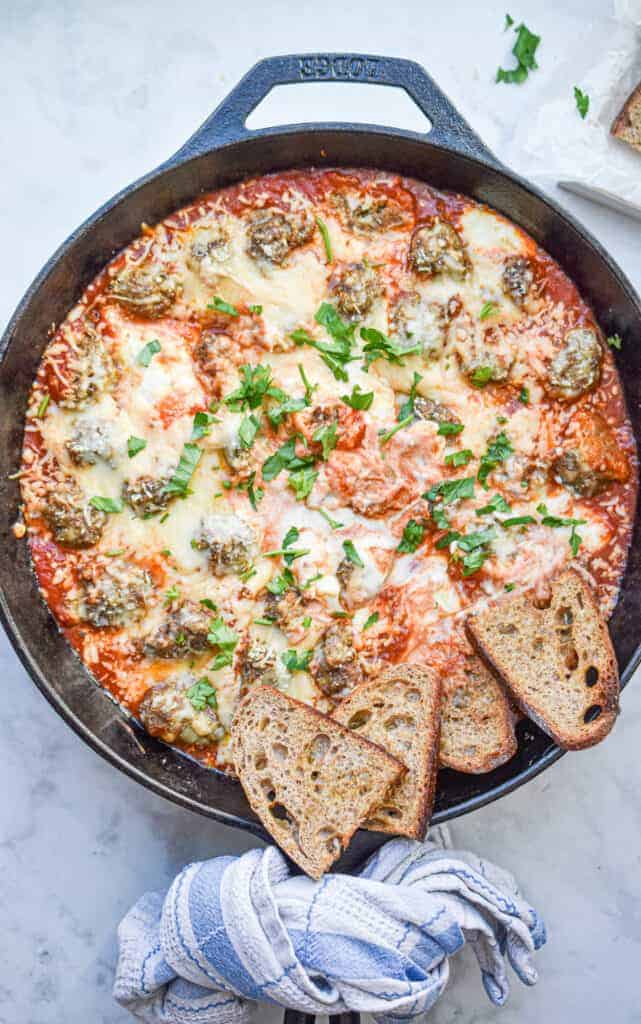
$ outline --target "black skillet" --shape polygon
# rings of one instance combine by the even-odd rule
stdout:
[[[92,680],[59,631],[38,593],[24,541],[16,542],[11,530],[20,501],[18,483],[9,477],[19,466],[26,399],[52,322],[59,323],[93,277],[113,255],[139,233],[141,222],[154,223],[199,195],[246,177],[297,166],[359,165],[397,171],[490,204],[523,227],[560,263],[592,306],[606,334],[617,332],[625,341],[616,357],[637,442],[641,437],[641,303],[628,280],[595,239],[555,203],[501,165],[479,139],[420,65],[403,59],[348,54],[316,54],[275,57],[258,62],[183,147],[164,164],[113,198],[70,236],[43,268],[17,309],[1,342],[0,389],[3,413],[0,424],[0,610],[6,630],[27,671],[48,700],[81,737],[110,762],[151,789],[184,806],[222,822],[266,836],[249,809],[239,785],[221,773],[207,769],[151,738],[124,714]],[[433,125],[428,135],[371,125],[339,123],[304,124],[250,131],[244,125],[249,114],[275,85],[319,81],[357,82],[403,88]],[[506,765],[483,776],[468,776],[448,770],[440,771],[434,822],[441,822],[474,809],[513,790],[559,759],[561,752],[534,724],[523,722],[517,755]],[[610,623],[624,686],[641,659],[641,566],[640,519],[637,510],[631,551],[617,607]],[[348,869],[381,843],[384,837],[361,831],[340,866]]]

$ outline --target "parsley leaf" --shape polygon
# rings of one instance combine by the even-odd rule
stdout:
[[[504,31],[506,31],[514,24],[514,20],[508,12],[505,16]]]
[[[513,448],[505,433],[502,430],[488,447],[487,451],[481,458],[477,479],[485,490],[489,489],[487,483],[487,479],[491,472],[497,467],[499,463],[506,460],[513,452]]]
[[[149,366],[152,358],[154,355],[161,351],[161,347],[160,342],[156,339],[146,343],[139,353],[136,360],[139,365],[145,367]]]
[[[42,419],[44,416],[48,407],[50,400],[50,394],[46,393],[41,400],[38,406],[36,413],[36,418]]]
[[[309,649],[299,652],[292,649],[281,652],[281,660],[289,672],[303,671],[307,669],[312,658],[313,650]]]
[[[284,470],[296,471],[313,465],[314,460],[312,456],[299,457],[295,451],[296,437],[291,437],[274,453],[265,460],[262,467],[263,479],[269,482],[274,479]]]
[[[410,414],[400,421],[392,428],[386,431],[380,431],[379,434],[381,446],[385,444],[398,432],[402,429],[408,426],[413,422],[414,418],[413,414]]]
[[[278,427],[285,417],[291,413],[300,411],[309,405],[309,401],[305,398],[291,398],[284,401],[274,408],[267,412],[268,418],[273,427]]]
[[[296,584],[295,578],[289,568],[285,568],[281,574],[275,577],[266,584],[267,590],[279,597],[281,595],[290,588],[295,588]]]
[[[318,389],[319,385],[317,384],[312,385],[307,378],[303,365],[300,362],[297,367],[303,384],[305,388],[305,401],[306,405],[311,404],[311,398],[314,391]]]
[[[360,336],[367,343],[362,347],[365,358],[364,368],[366,372],[375,360],[383,358],[392,363],[403,366],[403,357],[421,352],[420,346],[416,345],[410,348],[406,349],[380,331],[374,328],[361,328]]]
[[[319,472],[307,467],[289,473],[288,485],[294,492],[297,501],[303,500],[311,493]]]
[[[456,467],[467,465],[473,457],[473,452],[468,449],[464,449],[464,450],[453,452],[445,456],[444,460],[446,465]]]
[[[496,493],[488,503],[484,506],[475,510],[475,515],[479,516],[496,512],[507,513],[511,510],[511,506],[507,502],[500,494]]]
[[[483,321],[498,311],[499,308],[496,302],[490,301],[486,301],[483,305],[480,311],[479,316],[479,320]]]
[[[471,382],[474,387],[482,388],[493,379],[493,368],[490,366],[480,366],[475,369],[471,378]]]
[[[617,350],[621,350],[622,346],[622,340],[619,334],[615,333],[607,338],[607,344],[612,348]]]
[[[187,697],[196,711],[201,711],[208,707],[217,710],[218,706],[216,690],[205,676],[198,681],[185,693]]]
[[[257,511],[257,504],[261,501],[264,496],[264,489],[260,487],[254,487],[256,475],[256,471],[252,471],[249,477],[244,481],[238,484],[237,489],[247,491],[248,498],[253,509]]]
[[[322,450],[322,458],[325,462],[331,453],[335,448],[337,444],[337,422],[333,421],[332,423],[318,428],[312,436],[312,440],[321,444]]]
[[[461,537],[457,542],[457,547],[466,552],[470,552],[488,543],[497,536],[496,529],[492,526],[482,530],[473,532]]]
[[[378,621],[380,616],[378,611],[376,611],[369,615],[362,628],[363,633],[372,626]]]
[[[520,516],[516,516],[505,519],[501,521],[501,525],[506,528],[514,526],[519,526],[532,524],[536,522],[536,518],[531,515],[524,515]]]
[[[582,519],[558,517],[549,514],[547,507],[543,504],[537,505],[537,510],[542,516],[541,524],[552,528],[571,527],[571,532],[569,538],[570,547],[575,557],[582,542],[582,538],[577,532],[576,527],[585,524],[588,520]]]
[[[185,443],[177,467],[168,483],[164,489],[165,495],[186,495],[188,492],[188,486],[191,478],[200,460],[202,453],[200,449],[196,444],[190,443]]]
[[[317,216],[315,220],[322,238],[326,255],[326,263],[331,264],[333,260],[331,241],[327,225]]]
[[[464,424],[456,422],[447,421],[439,423],[437,433],[440,436],[456,436],[464,430]]]
[[[517,61],[517,68],[506,70],[500,67],[497,71],[496,82],[513,83],[520,84],[526,80],[530,71],[538,68],[535,55],[540,42],[540,37],[532,33],[522,22],[515,30],[517,37],[512,52]]]
[[[589,110],[590,102],[590,97],[578,87],[574,85],[574,96],[577,109],[582,119],[585,119]]]
[[[397,548],[398,553],[414,553],[423,541],[425,533],[425,526],[421,523],[411,518],[404,527],[402,538]]]
[[[333,519],[326,510],[321,507],[316,510],[323,516],[323,517],[327,522],[331,528],[331,529],[336,530],[341,528],[345,525],[338,521]]]
[[[243,364],[240,369],[241,384],[236,390],[224,398],[224,402],[236,413],[244,409],[254,410],[259,407],[266,395],[279,398],[285,398],[284,393],[278,389],[273,387],[271,379],[271,369],[269,365],[264,366],[260,364],[254,367],[249,364]]]
[[[347,559],[359,568],[364,568],[364,564],[353,543],[350,539],[343,542],[343,550]]]
[[[130,459],[147,447],[147,440],[131,435],[127,441],[127,448],[128,456]]]
[[[204,411],[199,411],[195,413],[192,426],[192,431],[190,439],[193,442],[201,439],[210,434],[210,427],[212,423],[220,423],[219,419],[211,413]]]
[[[405,419],[409,416],[415,416],[415,403],[418,385],[422,379],[422,376],[414,371],[413,379],[408,397],[400,406],[397,418],[400,421]]]
[[[89,504],[93,507],[103,512],[113,514],[122,512],[124,507],[122,499],[114,499],[107,497],[95,496],[89,499]]]
[[[318,324],[325,327],[332,340],[328,342],[315,340],[307,331],[301,329],[292,332],[291,336],[297,345],[306,344],[316,349],[332,372],[335,378],[347,382],[348,376],[345,368],[346,364],[356,357],[352,356],[352,350],[356,325],[342,320],[334,307],[329,303],[323,302],[315,315],[315,319]]]
[[[211,667],[216,670],[232,663],[233,659],[233,652],[239,641],[239,637],[237,633],[227,625],[220,616],[210,622],[207,640],[210,645],[218,648],[218,652],[215,657]]]
[[[351,396],[345,395],[341,395],[341,400],[350,407],[356,410],[367,410],[371,407],[374,397],[374,392],[362,392],[358,385],[353,385]]]
[[[429,502],[434,502],[438,497],[443,504],[448,504],[458,500],[473,497],[474,493],[475,479],[472,477],[447,481],[443,481],[435,485],[421,496]]]
[[[180,598],[180,592],[178,587],[175,583],[165,592],[165,596],[164,605],[165,607],[169,606],[172,602]]]
[[[519,394],[519,401],[524,404],[529,404],[530,398],[530,392],[528,387],[523,386]]]
[[[263,306],[259,304],[250,304],[248,307],[250,313],[254,315],[261,315],[263,311]]]
[[[215,310],[234,317],[238,317],[239,313],[236,307],[217,296],[214,296],[212,302],[208,304],[207,308]]]
[[[217,611],[217,606],[211,599],[207,598],[202,598],[199,603],[205,607],[212,611]]]
[[[247,450],[251,448],[255,440],[260,428],[260,419],[251,413],[242,420],[238,430],[238,434],[241,446],[243,449]]]

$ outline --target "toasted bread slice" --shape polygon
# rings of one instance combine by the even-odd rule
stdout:
[[[615,119],[611,128],[611,133],[618,138],[641,152],[641,82],[628,98],[620,112]]]
[[[423,839],[432,809],[438,760],[441,696],[441,682],[438,674],[425,668],[401,665],[390,669],[374,680],[359,685],[333,712],[333,717],[355,733],[378,744],[407,766],[408,772],[389,792],[384,802],[380,804],[365,822],[365,828]]]
[[[513,711],[501,685],[478,656],[471,652],[455,662],[443,679],[443,692],[441,714],[440,760],[442,765],[464,773],[481,774],[489,771],[508,761],[517,751]]]
[[[595,744],[604,738],[613,726],[618,710],[619,682],[616,660],[606,624],[601,618],[594,595],[582,576],[575,569],[566,569],[551,582],[551,598],[544,608],[530,594],[511,596],[495,606],[467,620],[468,634],[482,656],[497,675],[519,707],[564,749],[579,749]]]
[[[234,717],[231,732],[232,753],[235,769],[252,808],[278,844],[306,873],[317,879],[328,870],[373,808],[384,802],[388,790],[405,772],[405,766],[385,751],[347,729],[327,716],[269,686],[255,686],[241,702]]]

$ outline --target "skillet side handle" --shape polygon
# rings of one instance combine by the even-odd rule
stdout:
[[[405,91],[431,123],[428,139],[432,143],[498,166],[497,160],[422,66],[413,61],[400,58],[360,54],[329,53],[325,54],[294,54],[265,58],[253,66],[201,126],[168,163],[203,154],[221,145],[257,135],[268,135],[273,131],[282,131],[283,127],[252,132],[245,127],[246,119],[276,85],[327,81],[397,87]],[[319,127],[349,131],[358,126],[333,122]],[[404,134],[422,138],[419,133],[405,132]]]

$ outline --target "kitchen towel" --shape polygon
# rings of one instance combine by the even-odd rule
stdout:
[[[166,893],[148,893],[137,902],[120,924],[115,999],[141,1021],[169,1024],[242,1024],[250,1019],[256,1000],[318,1014],[358,1011],[372,1014],[379,1024],[416,1018],[429,1009],[441,995],[449,979],[449,958],[468,942],[475,953],[487,995],[495,1005],[503,1004],[508,994],[507,961],[524,984],[533,985],[537,978],[532,955],[545,941],[544,923],[520,894],[512,875],[466,851],[446,850],[435,843],[396,839],[386,844],[370,858],[358,875],[329,874],[317,882],[293,872],[282,853],[274,846],[235,857],[224,856],[185,866]]]

